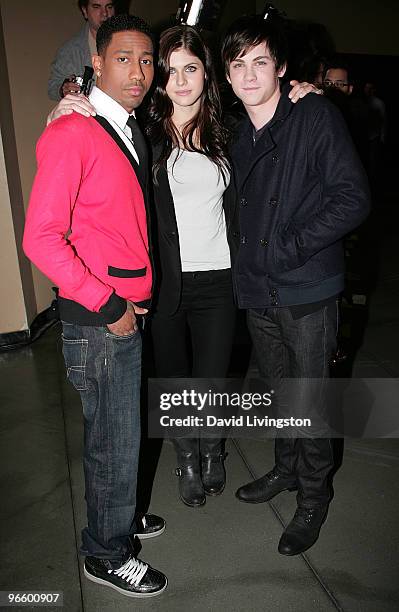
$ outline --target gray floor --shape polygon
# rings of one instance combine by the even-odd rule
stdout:
[[[1,480],[1,590],[64,591],[64,609],[71,611],[157,610],[171,612],[271,610],[303,612],[337,610],[368,612],[386,612],[399,610],[398,564],[399,536],[398,519],[399,445],[397,439],[346,440],[343,465],[335,477],[335,497],[319,541],[306,555],[288,559],[278,554],[277,545],[282,529],[295,510],[295,494],[283,493],[270,504],[250,506],[237,501],[233,494],[239,485],[261,474],[273,463],[272,443],[246,439],[228,442],[228,480],[224,495],[208,501],[202,509],[190,509],[177,502],[174,454],[171,446],[165,442],[156,476],[151,509],[167,518],[167,530],[161,537],[143,541],[141,557],[166,573],[169,578],[169,589],[160,597],[145,601],[130,600],[110,590],[87,581],[83,576],[77,552],[80,531],[85,519],[81,462],[82,444],[82,422],[78,395],[65,383],[58,327],[54,327],[30,347],[0,355],[1,416],[0,441]],[[384,267],[371,303],[370,317],[362,346],[357,356],[354,371],[356,376],[379,377],[399,377],[399,284],[397,244],[392,238],[384,246]]]

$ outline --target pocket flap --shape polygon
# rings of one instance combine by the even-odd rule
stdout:
[[[146,275],[146,267],[139,269],[128,269],[120,268],[112,266],[108,266],[108,275],[110,276],[122,278],[131,278],[142,277]]]

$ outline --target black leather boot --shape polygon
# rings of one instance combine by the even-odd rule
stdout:
[[[178,466],[175,471],[176,474],[179,478],[179,495],[183,503],[191,507],[201,506],[205,504],[206,499],[200,473],[199,440],[196,438],[192,439],[188,438],[180,438],[172,440],[177,454],[177,460]]]
[[[321,527],[326,518],[328,506],[317,506],[309,508],[298,506],[293,518],[286,528],[281,537],[278,548],[280,554],[292,556],[302,553],[314,545],[318,538]]]
[[[216,496],[222,493],[225,487],[226,479],[226,474],[224,466],[224,460],[226,456],[222,447],[222,443],[220,439],[200,439],[201,465],[202,483],[206,494],[212,496]]]
[[[275,467],[263,476],[239,488],[236,493],[236,497],[241,501],[248,503],[262,503],[268,501],[281,492],[285,490],[291,491],[297,489],[297,480],[295,474],[295,466],[297,459],[297,440],[286,438],[276,438],[275,443]]]

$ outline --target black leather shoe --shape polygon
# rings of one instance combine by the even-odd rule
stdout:
[[[268,501],[281,492],[285,490],[293,491],[297,489],[296,479],[295,476],[286,476],[282,475],[274,468],[262,477],[239,488],[236,493],[236,497],[241,501],[248,503],[262,503]]]
[[[84,569],[84,573],[87,578],[92,581],[112,588],[120,593],[129,597],[146,598],[158,595],[166,589],[167,583],[167,578],[162,573],[136,558],[131,556],[119,566],[109,560],[89,556],[85,558]]]
[[[195,439],[180,438],[172,440],[177,453],[178,468],[174,471],[179,478],[179,494],[180,498],[185,505],[192,507],[196,507],[204,505],[206,501],[205,495],[200,473],[199,440]]]
[[[163,518],[153,514],[141,514],[136,517],[136,530],[135,534],[141,539],[146,539],[155,537],[161,535],[165,530],[166,524]]]
[[[317,541],[321,527],[327,516],[327,506],[322,506],[311,508],[306,508],[298,506],[293,518],[283,533],[280,539],[278,550],[281,554],[290,556],[299,554],[307,550]]]

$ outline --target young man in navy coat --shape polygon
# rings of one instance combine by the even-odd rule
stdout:
[[[237,179],[240,208],[240,247],[234,270],[235,290],[239,307],[247,309],[248,325],[253,342],[261,376],[269,380],[295,379],[296,398],[303,398],[302,415],[308,410],[307,399],[312,392],[310,378],[324,383],[329,374],[329,360],[335,349],[337,325],[337,299],[344,286],[344,267],[342,238],[362,222],[369,211],[369,194],[366,178],[341,115],[328,101],[319,96],[307,96],[301,103],[293,105],[288,97],[289,86],[280,88],[280,79],[286,71],[286,50],[284,38],[277,26],[258,17],[245,17],[232,24],[223,43],[222,54],[227,77],[235,93],[244,106],[248,116],[239,124],[232,152]],[[255,503],[268,501],[283,490],[298,488],[296,513],[280,538],[279,553],[287,555],[299,554],[314,544],[326,515],[331,496],[330,482],[333,466],[331,439],[318,437],[276,438],[275,449],[275,466],[261,478],[240,488],[236,494],[241,501]]]

